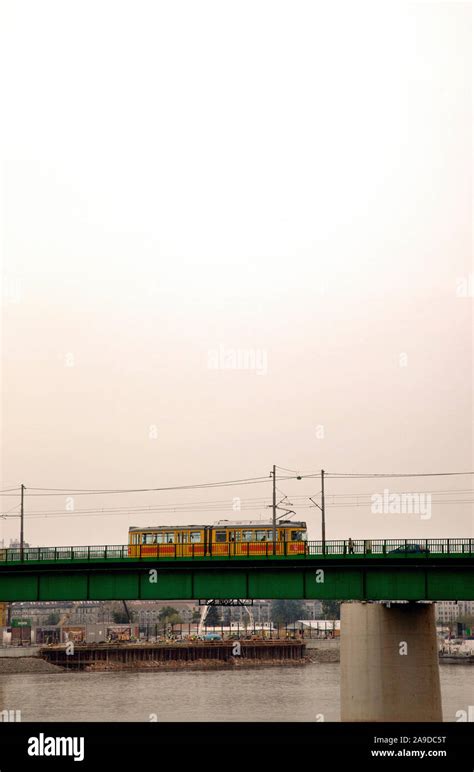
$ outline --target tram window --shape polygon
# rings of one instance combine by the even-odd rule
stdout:
[[[256,533],[256,541],[265,541],[267,537],[265,531],[257,530]]]
[[[169,544],[172,543],[174,543],[174,533],[172,532],[167,532],[165,535],[165,542]]]
[[[137,544],[139,543],[139,534],[135,533],[133,534],[132,535],[132,544],[136,545]]]
[[[226,542],[226,532],[225,530],[223,531],[216,531],[215,534],[215,542],[218,543]]]
[[[188,535],[187,532],[182,532],[181,537],[181,541],[183,544],[187,543],[188,539]]]
[[[252,541],[253,536],[253,532],[248,530],[244,530],[246,531],[242,531],[242,541],[246,541],[248,542]]]
[[[151,544],[156,543],[156,534],[146,533],[148,534],[143,534],[143,544]]]
[[[193,531],[195,532],[190,532],[190,542],[193,543],[199,543],[201,540],[201,535],[199,531]]]
[[[294,541],[303,541],[306,535],[301,531],[292,531],[291,534],[291,540]]]
[[[157,533],[157,543],[159,544],[163,544],[165,541],[165,534],[163,533]]]
[[[235,541],[239,542],[240,540],[241,542],[241,532],[239,531],[235,531]]]

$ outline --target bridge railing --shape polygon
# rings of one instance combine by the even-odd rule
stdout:
[[[397,539],[379,540],[375,539],[334,541],[327,541],[323,547],[322,541],[308,542],[308,555],[354,555],[365,556],[372,555],[376,556],[425,555],[435,554],[440,555],[472,555],[474,551],[474,539],[464,538],[442,539],[426,539],[422,540],[412,539]]]
[[[412,538],[408,539],[368,540],[355,539],[326,541],[324,545],[321,541],[295,542],[279,542],[275,545],[271,542],[242,542],[206,545],[202,544],[124,545],[63,546],[53,547],[0,548],[0,563],[20,562],[120,560],[131,558],[145,559],[207,558],[211,557],[237,559],[244,557],[270,558],[275,556],[301,558],[319,556],[323,557],[346,556],[355,558],[364,556],[387,557],[445,555],[474,555],[474,539],[465,538],[416,540]]]
[[[18,548],[13,548],[0,549],[0,562],[27,562],[77,560],[94,560],[121,559],[129,557],[129,545],[93,545],[91,546],[51,547],[32,547],[24,548],[23,551]]]

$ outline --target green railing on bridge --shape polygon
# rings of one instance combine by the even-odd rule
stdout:
[[[342,540],[326,541],[324,545],[322,541],[293,542],[278,542],[275,551],[273,542],[235,542],[224,544],[207,544],[205,555],[203,543],[190,544],[107,545],[42,547],[12,548],[0,549],[0,564],[69,561],[94,561],[176,560],[180,559],[194,560],[225,559],[270,558],[278,560],[292,559],[344,557],[354,558],[385,557],[389,560],[396,557],[417,558],[468,556],[474,555],[474,539],[466,538],[434,539],[416,540],[411,539],[368,540]]]

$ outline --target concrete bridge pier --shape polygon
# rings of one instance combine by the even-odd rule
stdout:
[[[442,721],[442,712],[434,604],[418,603],[391,604],[351,602],[341,604],[341,721],[394,722],[423,722]]]

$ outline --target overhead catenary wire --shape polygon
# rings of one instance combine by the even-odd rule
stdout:
[[[114,513],[118,514],[156,512],[228,511],[231,506],[231,499],[212,499],[208,501],[203,500],[154,504],[136,506],[100,507],[90,507],[71,510],[75,513],[94,514],[103,514]],[[375,492],[332,493],[326,495],[328,506],[333,506],[340,500],[348,499],[356,501],[344,502],[344,505],[351,506],[356,503],[363,505],[371,502],[364,502],[363,499],[372,498]],[[449,488],[438,490],[414,490],[399,492],[392,492],[398,495],[429,495],[433,497],[452,495],[464,495],[474,493],[474,488]],[[239,498],[239,506],[237,510],[246,509],[266,507],[270,504],[269,497],[262,496],[258,497]],[[32,515],[46,515],[63,513],[65,509],[42,509],[30,511]],[[310,496],[300,495],[291,495],[291,502],[306,502]],[[469,503],[471,499],[458,499],[452,498],[439,503]],[[284,497],[282,501],[289,497],[278,487],[278,492]],[[19,507],[15,504],[8,512]],[[302,508],[304,504],[291,504]]]
[[[172,513],[176,514],[195,513],[212,513],[229,512],[230,504],[227,500],[220,499],[207,502],[189,502],[131,507],[90,508],[65,512],[64,510],[38,510],[29,512],[24,516],[28,518],[43,517],[68,517],[108,515],[113,516]],[[154,488],[98,489],[27,487],[28,498],[43,496],[75,497],[81,495],[105,495],[194,490],[200,490],[267,483],[270,476],[263,476],[205,483],[158,487]],[[325,473],[326,478],[339,479],[381,479],[461,476],[474,474],[465,472],[399,473]],[[363,500],[374,495],[372,491],[352,493],[326,493],[326,507],[337,508],[367,507],[372,502]],[[416,495],[428,494],[434,497],[436,505],[444,504],[469,504],[474,503],[470,498],[451,498],[440,500],[435,498],[449,494],[457,496],[473,493],[473,488],[423,491],[406,491],[402,493]],[[251,497],[240,500],[237,511],[253,511],[268,507],[268,497]],[[319,472],[302,474],[297,471],[281,467],[275,467],[281,470],[295,473],[295,475],[275,475],[278,480],[310,479],[321,476]],[[308,495],[290,496],[296,502],[306,502],[291,504],[299,509],[310,509],[315,507],[306,503]],[[7,488],[0,491],[0,495],[17,497],[23,486],[13,488]],[[20,506],[16,505],[0,516],[3,520],[20,516],[11,512]],[[278,489],[282,496],[288,496]]]
[[[18,503],[12,507],[6,512],[1,514],[0,517],[2,519],[6,519],[7,517],[12,516],[8,513],[10,513],[14,510],[19,508],[20,506],[20,504]]]
[[[213,514],[224,513],[229,514],[229,507],[219,507],[203,506],[199,508],[170,506],[168,507],[154,507],[111,510],[102,509],[92,510],[75,510],[68,512],[63,510],[41,511],[36,511],[25,514],[25,519],[38,518],[47,518],[63,517],[67,518],[80,517],[123,517],[133,515],[139,517],[147,514],[151,515],[176,514]],[[326,508],[343,508],[350,509],[358,507],[370,507],[373,502],[369,501],[345,501],[338,503],[326,502]],[[437,505],[474,504],[474,499],[449,499],[433,502]],[[271,504],[261,505],[245,504],[237,511],[242,512],[254,512],[263,508],[268,508]],[[295,504],[296,510],[315,509],[313,504]],[[10,514],[11,510],[0,516],[4,519],[17,519],[20,514]],[[278,509],[283,509],[279,505]]]
[[[401,478],[424,477],[457,476],[474,475],[474,471],[465,471],[461,472],[443,472],[421,473],[341,473],[337,473],[331,472],[325,473],[326,477],[345,479],[358,479],[381,478]]]
[[[192,484],[176,486],[168,486],[148,488],[108,489],[49,488],[27,487],[30,496],[50,496],[63,495],[68,492],[71,495],[106,495],[151,492],[160,492],[182,490],[203,489],[225,487],[230,487],[240,485],[250,485],[255,484],[268,483],[268,476],[254,478],[246,478],[209,483]],[[283,479],[292,479],[285,476]]]
[[[474,471],[435,472],[411,473],[381,473],[377,472],[369,473],[331,472],[325,472],[325,477],[353,479],[366,479],[379,477],[384,478],[398,477],[402,478],[407,477],[424,477],[451,476],[474,475]],[[288,472],[293,472],[297,477],[305,478],[318,477],[321,475],[321,471],[308,472],[295,469],[290,469],[283,467],[277,465],[277,469]]]
[[[201,506],[206,507],[214,505],[223,504],[230,506],[232,499],[227,498],[225,499],[218,499],[191,501],[176,503],[168,503],[144,505],[133,507],[122,505],[118,507],[96,507],[96,511],[113,510],[123,510],[130,511],[136,509],[146,509],[150,508],[161,507],[166,509],[171,508],[193,506]],[[397,493],[439,496],[437,495],[474,493],[474,488],[449,488],[437,490],[436,489],[424,490],[405,490]],[[370,497],[374,495],[374,491],[355,492],[337,493],[330,493],[325,495],[329,499],[356,498]],[[241,502],[248,503],[255,503],[256,505],[270,501],[268,496],[242,498],[237,496],[232,498],[240,498]],[[291,495],[291,500],[307,500],[309,495],[299,494],[297,495]],[[277,489],[282,496],[288,498],[288,495],[281,490]],[[320,491],[312,495],[314,496],[320,495]]]
[[[56,488],[50,487],[25,486],[29,497],[35,496],[60,496],[68,493],[75,496],[80,495],[109,495],[133,493],[171,491],[215,488],[268,483],[268,476],[255,477],[205,483],[201,483],[173,486],[151,487],[147,488],[105,489]],[[329,472],[325,473],[326,478],[339,479],[404,478],[454,476],[473,475],[474,471],[457,472],[407,473],[341,473]],[[282,467],[277,467],[285,471],[295,471],[295,475],[282,475],[277,478],[281,480],[308,479],[320,476],[320,472],[301,474],[294,470],[286,470]],[[17,489],[6,489],[0,495],[15,496],[10,492]]]

